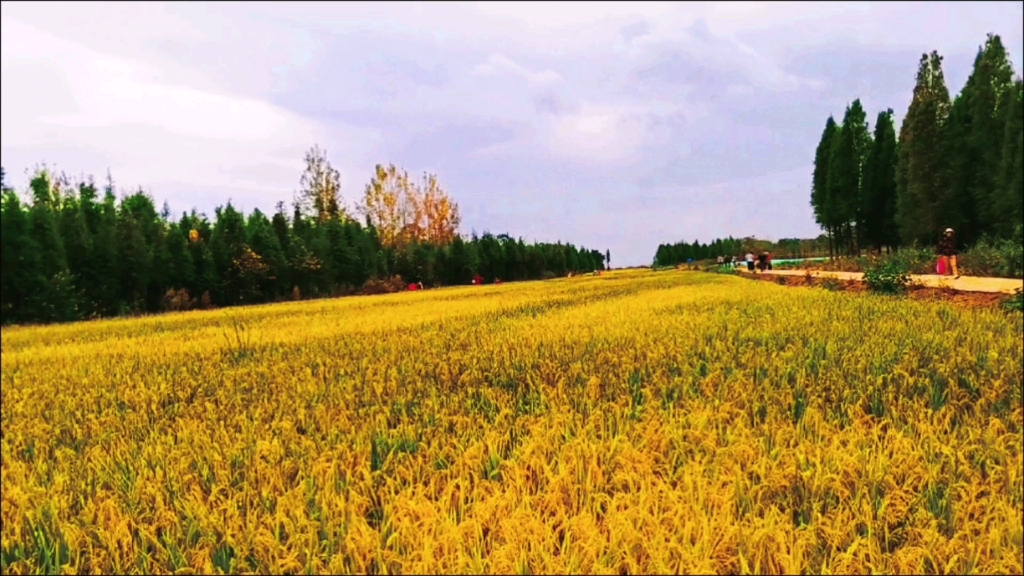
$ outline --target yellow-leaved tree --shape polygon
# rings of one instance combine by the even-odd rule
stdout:
[[[340,179],[338,171],[332,167],[326,156],[326,151],[315,145],[307,153],[305,157],[306,167],[300,182],[302,187],[299,198],[300,204],[306,213],[315,215],[320,222],[337,217],[345,217],[344,209],[340,205]]]
[[[366,187],[363,203],[360,210],[376,228],[383,245],[390,247],[402,247],[414,241],[443,245],[452,241],[456,235],[460,219],[457,205],[438,184],[436,175],[425,174],[421,185],[409,178],[408,173],[390,163],[386,168],[381,165],[376,165],[374,176]]]
[[[438,184],[436,176],[424,174],[424,185],[421,192],[421,200],[419,204],[423,217],[423,236],[429,242],[436,245],[446,245],[453,241],[460,223],[460,218],[457,206]]]

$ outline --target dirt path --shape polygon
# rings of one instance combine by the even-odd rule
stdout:
[[[1024,288],[1024,280],[1000,278],[962,276],[956,280],[951,276],[927,275],[911,275],[912,282],[926,287],[937,288],[946,288],[958,291],[1013,294],[1016,289]],[[816,278],[829,277],[845,280],[862,281],[865,274],[858,272],[820,271],[810,271],[811,276]],[[809,272],[804,270],[773,270],[762,273],[768,275],[795,276],[803,277]]]

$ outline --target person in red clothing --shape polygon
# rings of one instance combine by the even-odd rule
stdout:
[[[956,258],[958,253],[954,236],[954,232],[952,228],[947,228],[944,232],[943,236],[938,244],[937,251],[944,265],[946,274],[952,274],[955,278],[959,278]]]

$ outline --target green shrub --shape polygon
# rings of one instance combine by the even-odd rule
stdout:
[[[1020,312],[1024,310],[1024,290],[1017,288],[1013,296],[1010,297],[1003,302],[1003,307],[1008,310]]]
[[[974,246],[962,253],[958,259],[958,268],[963,273],[974,276],[989,276],[1011,278],[1024,278],[1024,231],[1024,227],[1019,226],[1014,238],[1010,239],[995,240],[983,239]]]
[[[901,269],[910,274],[935,274],[938,257],[932,248],[922,248],[914,246],[902,248],[891,254],[887,254],[886,257],[878,263],[884,266],[887,263],[891,262],[897,269]],[[866,273],[869,267],[865,267]]]
[[[888,294],[896,294],[905,291],[910,281],[910,277],[905,264],[895,259],[891,259],[871,267],[865,271],[864,278],[868,288],[873,292]]]

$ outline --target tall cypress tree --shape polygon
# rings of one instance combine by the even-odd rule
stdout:
[[[945,126],[949,116],[950,102],[941,67],[942,57],[934,52],[921,56],[912,102],[900,129],[897,168],[897,220],[901,241],[925,244],[933,243],[945,217],[940,211],[939,203],[946,185]]]
[[[972,243],[980,236],[996,231],[1000,217],[997,208],[997,182],[1002,155],[1006,107],[1012,86],[1013,74],[1006,52],[999,37],[990,34],[984,46],[979,48],[972,72],[963,89],[952,104],[947,130],[947,157],[948,183],[938,205],[945,225],[954,227],[961,242]]]
[[[949,118],[945,128],[945,150],[947,157],[944,166],[945,186],[936,199],[936,213],[942,215],[942,225],[955,228],[959,242],[972,242],[979,232],[977,207],[971,191],[978,161],[978,151],[971,143],[972,106],[971,101],[975,91],[970,87],[975,78],[973,74],[964,89],[954,100],[950,108]],[[977,60],[981,58],[980,51]]]
[[[856,228],[849,233],[854,251],[858,251],[863,243],[861,227],[868,216],[862,208],[863,182],[864,169],[873,144],[873,138],[869,130],[866,113],[859,99],[855,99],[851,105],[849,117],[844,117],[844,138],[851,142],[850,148],[852,152],[850,164],[856,169],[852,175],[855,186],[851,183],[850,187],[853,191],[852,195],[844,197],[844,205],[843,209],[848,219]]]
[[[1001,218],[995,223],[996,232],[1003,237],[1009,237],[1024,225],[1024,83],[1019,77],[1006,95],[1006,104],[1004,108],[1004,127],[1003,146],[993,202],[996,212]]]
[[[828,201],[832,215],[833,224],[839,232],[843,246],[848,253],[853,253],[856,245],[855,224],[858,220],[858,209],[862,170],[870,144],[870,140],[865,113],[858,99],[846,108],[841,131],[838,136],[838,143],[833,147],[829,163],[828,182]]]
[[[882,247],[894,248],[898,243],[895,220],[896,190],[895,176],[897,160],[897,143],[893,119],[893,111],[889,109],[877,116],[872,145],[865,167],[859,209],[861,216],[859,226],[862,230],[862,239],[879,251]]]
[[[969,144],[977,153],[974,176],[971,180],[970,196],[976,204],[979,229],[979,233],[984,234],[996,231],[1000,218],[997,208],[998,203],[997,182],[1002,156],[1005,132],[1005,117],[1004,108],[1012,102],[1013,71],[1006,51],[999,36],[990,34],[972,75],[978,77],[972,85],[974,93],[970,101],[971,109],[971,132],[968,140]]]
[[[833,233],[832,228],[832,220],[828,202],[828,173],[832,149],[838,129],[833,118],[830,114],[815,153],[814,168],[812,180],[811,203],[814,213],[816,222],[828,233],[831,245]],[[662,256],[667,258],[667,253]]]

